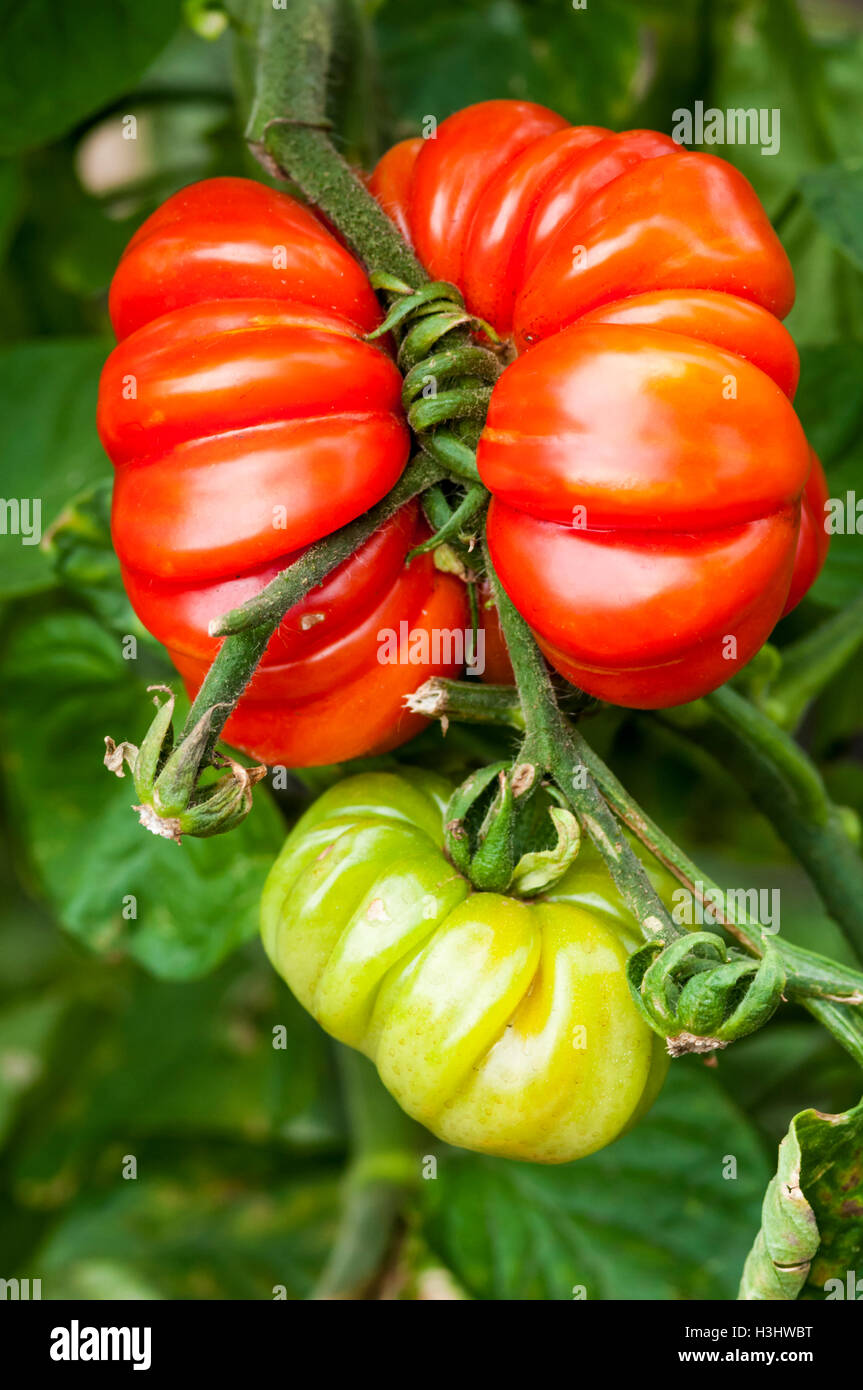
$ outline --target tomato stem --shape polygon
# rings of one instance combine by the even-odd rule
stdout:
[[[380,526],[410,500],[444,477],[443,469],[424,456],[418,456],[410,463],[389,493],[374,507],[347,525],[309,546],[299,559],[280,573],[251,600],[210,623],[210,636],[232,636],[266,625],[271,633],[284,615],[335,568],[354,553]]]
[[[450,511],[448,505],[443,503],[446,515],[432,536],[409,552],[407,558],[408,562],[416,556],[426,553],[445,543],[458,542],[464,531],[471,523],[478,522],[479,517],[487,502],[488,495],[484,487],[478,484],[470,486],[454,510]],[[424,507],[428,520],[430,509]]]
[[[300,559],[283,571],[252,600],[211,624],[211,635],[226,636],[189,712],[182,735],[186,740],[204,713],[219,704],[224,707],[211,721],[209,738],[202,765],[214,749],[225,723],[253,676],[274,631],[286,613],[412,498],[443,476],[442,470],[427,458],[420,456],[408,465],[398,482],[380,503],[357,519],[309,547]]]
[[[795,729],[806,707],[857,652],[863,644],[863,593],[858,598],[801,638],[782,649],[779,670],[770,681],[763,699],[755,701],[773,720],[785,729]]]
[[[576,728],[570,728],[570,738],[588,770],[615,813],[658,860],[703,904],[717,912],[717,922],[754,955],[763,956],[766,940],[775,946],[786,970],[788,997],[803,1003],[859,1062],[863,1063],[863,1022],[859,1010],[850,1010],[848,1006],[863,1002],[863,973],[776,937],[769,937],[757,919],[730,902],[723,910],[717,907],[727,901],[721,889],[642,809]],[[425,716],[499,725],[523,732],[526,723],[517,688],[433,678],[408,699],[409,708]]]
[[[550,775],[598,849],[618,890],[647,938],[668,945],[685,935],[673,921],[648,878],[643,866],[626,840],[619,823],[599,789],[573,739],[571,726],[560,710],[546,665],[528,626],[510,600],[497,575],[486,542],[486,568],[512,664],[525,721],[526,737],[518,756],[520,762],[533,764]]]
[[[831,802],[816,769],[796,743],[767,717],[736,692],[725,687],[704,699],[709,718],[693,728],[681,724],[675,711],[658,712],[658,719],[689,740],[697,735],[698,746],[708,751],[743,786],[812,879],[829,913],[841,927],[859,958],[863,961],[863,861],[847,831],[840,809]]]
[[[289,177],[309,201],[322,210],[367,265],[386,272],[416,287],[429,278],[386,214],[334,146],[328,134],[330,124],[326,112],[327,85],[333,54],[333,37],[338,20],[336,0],[293,0],[284,10],[263,3],[257,16],[254,100],[245,134],[250,147],[270,176]]]
[[[337,1044],[337,1055],[351,1139],[351,1159],[347,1172],[342,1216],[336,1239],[326,1265],[312,1295],[313,1299],[358,1299],[367,1294],[384,1267],[405,1201],[419,1176],[419,1143],[422,1132],[385,1090],[371,1062],[353,1050]]]

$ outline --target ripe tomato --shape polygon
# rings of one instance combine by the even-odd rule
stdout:
[[[134,235],[114,276],[109,306],[120,343],[107,361],[100,386],[99,431],[117,471],[111,529],[130,598],[142,621],[167,647],[192,694],[197,690],[219,644],[207,635],[208,621],[253,596],[309,545],[374,506],[396,482],[408,457],[409,439],[400,404],[401,376],[385,350],[362,339],[380,320],[379,307],[362,267],[313,216],[290,198],[247,180],[215,179],[188,188],[167,201]],[[335,761],[395,746],[423,723],[402,711],[402,698],[432,674],[457,674],[453,660],[385,666],[378,661],[378,632],[406,620],[418,629],[465,628],[466,611],[460,583],[437,573],[429,557],[404,568],[405,554],[419,538],[416,507],[408,507],[286,617],[270,643],[261,668],[228,724],[225,735],[237,746],[268,761],[299,765]]]
[[[790,612],[805,595],[817,577],[824,563],[829,545],[829,537],[825,528],[825,504],[829,496],[829,489],[823,467],[815,452],[811,451],[812,466],[802,499],[800,528],[792,582],[782,614]]]
[[[473,889],[445,857],[443,817],[451,787],[433,774],[374,773],[343,780],[317,800],[293,829],[267,880],[262,903],[262,937],[272,963],[301,1002],[330,1034],[372,1058],[385,1085],[407,1112],[449,1143],[490,1153],[547,1163],[568,1162],[610,1143],[645,1114],[662,1084],[667,1064],[663,1042],[648,1028],[635,1007],[625,977],[626,958],[641,938],[595,849],[584,843],[574,864],[542,898],[530,902]],[[652,859],[645,866],[659,891],[669,898],[674,882]]]
[[[370,186],[405,227],[431,274],[458,282],[470,310],[488,320],[521,353],[496,383],[478,453],[479,474],[493,495],[487,526],[492,555],[501,580],[556,669],[592,695],[635,707],[665,706],[698,697],[727,680],[765,641],[778,618],[802,597],[816,576],[828,544],[821,523],[824,484],[791,404],[800,370],[795,346],[780,321],[794,302],[793,276],[786,256],[751,186],[735,168],[715,157],[683,150],[662,134],[566,126],[554,113],[528,103],[502,101],[471,106],[442,123],[433,139],[394,148],[379,164]]]

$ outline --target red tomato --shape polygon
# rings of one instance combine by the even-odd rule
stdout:
[[[362,339],[380,320],[379,306],[361,266],[316,219],[291,199],[245,179],[215,179],[184,190],[161,207],[133,237],[113,280],[110,305],[119,344],[106,363],[100,387],[98,430],[117,471],[111,528],[130,598],[143,623],[164,643],[193,694],[220,644],[207,635],[207,622],[256,594],[309,545],[368,510],[394,486],[408,457],[409,436],[400,405],[401,376],[384,349]],[[405,569],[405,556],[422,534],[413,505],[388,522],[363,548],[287,615],[269,645],[261,667],[225,730],[231,743],[266,761],[305,765],[343,760],[397,745],[423,723],[402,713],[402,699],[430,675],[457,674],[453,659],[388,665],[378,662],[379,632],[407,620],[413,629],[466,627],[464,588],[423,557]]]
[[[765,641],[778,618],[805,593],[823,561],[827,540],[821,523],[824,484],[791,404],[799,375],[798,352],[780,321],[793,304],[794,284],[788,259],[748,181],[724,160],[680,149],[664,134],[565,126],[552,112],[520,102],[490,102],[468,108],[447,120],[421,148],[385,156],[371,183],[407,230],[431,274],[458,282],[470,310],[490,321],[522,353],[498,378],[478,452],[479,473],[491,493],[488,538],[500,579],[557,669],[592,695],[635,707],[666,706],[698,697],[727,680]]]
[[[812,467],[802,499],[800,527],[793,578],[783,611],[783,616],[792,610],[805,595],[815,581],[823,566],[829,546],[829,537],[825,528],[825,504],[829,496],[829,488],[822,464],[815,453],[811,451]]]
[[[367,181],[367,186],[384,209],[396,224],[404,238],[410,242],[411,238],[407,212],[407,197],[415,163],[424,142],[420,137],[400,141],[384,155]]]

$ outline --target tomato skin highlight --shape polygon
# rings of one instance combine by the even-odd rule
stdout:
[[[234,299],[289,299],[332,311],[353,323],[362,332],[371,331],[380,321],[380,307],[361,266],[310,211],[295,200],[251,180],[225,177],[206,180],[180,190],[157,209],[134,234],[118,265],[110,288],[109,311],[118,341],[162,314],[193,304]]]
[[[545,1163],[569,1162],[609,1144],[641,1117],[658,1093],[668,1065],[664,1044],[639,1016],[625,980],[626,955],[641,941],[636,922],[627,912],[596,849],[586,840],[568,872],[536,902],[474,890],[443,854],[443,819],[450,786],[432,773],[366,773],[340,782],[317,800],[297,823],[269,875],[262,899],[262,940],[269,957],[298,999],[331,1035],[371,1057],[385,1085],[404,1109],[446,1142],[482,1152]],[[668,902],[675,883],[656,861],[644,856],[646,872]]]
[[[487,186],[471,220],[463,266],[462,287],[473,311],[491,324],[503,336],[510,332],[516,295],[523,276],[533,229],[545,191],[570,185],[570,172],[590,147],[601,141],[608,132],[594,127],[574,127],[556,131],[530,145],[516,158],[504,166]]]
[[[603,324],[577,324],[550,338],[512,364],[496,383],[477,455],[480,476],[495,497],[534,516],[593,530],[630,527],[666,531],[729,526],[797,503],[810,470],[809,448],[793,408],[777,385],[760,370],[714,345],[657,329]],[[741,399],[736,412],[723,397],[723,380],[735,374]],[[577,506],[586,514],[573,519]]]
[[[531,102],[489,101],[460,111],[441,122],[434,139],[427,139],[416,161],[411,182],[409,221],[417,254],[431,277],[459,284],[472,220],[485,190],[497,172],[534,141],[566,127],[563,117]]]
[[[799,379],[799,355],[791,335],[779,320],[759,305],[722,292],[693,290],[689,291],[654,291],[606,304],[582,316],[577,322],[582,325],[597,323],[654,328],[707,342],[743,358],[770,377],[790,400],[794,399]]]
[[[712,155],[677,152],[638,163],[596,193],[556,230],[551,242],[523,285],[516,303],[514,324],[516,341],[521,348],[550,336],[592,309],[626,296],[662,289],[708,289],[733,294],[756,303],[783,319],[794,303],[794,282],[789,261],[751,185],[735,168]]]
[[[362,339],[381,319],[379,306],[363,269],[319,220],[292,199],[244,179],[216,179],[180,191],[137,231],[118,267],[111,290],[111,313],[120,341],[104,367],[100,388],[98,431],[116,469],[111,529],[130,599],[143,623],[164,643],[193,696],[221,644],[208,633],[209,622],[257,594],[311,544],[364,513],[392,489],[408,458],[410,440],[401,405],[401,375],[384,347]],[[462,631],[468,623],[463,586],[422,557],[406,568],[406,553],[427,533],[411,503],[284,618],[224,733],[236,747],[264,760],[300,766],[358,756],[399,744],[425,722],[403,712],[402,699],[431,675],[458,675],[455,659],[383,667],[378,627],[444,622]]]
[[[492,494],[488,535],[500,579],[556,670],[591,694],[625,705],[659,708],[699,697],[728,679],[764,643],[778,618],[804,596],[823,564],[828,542],[821,519],[826,486],[792,407],[799,376],[798,351],[781,321],[794,303],[794,281],[788,258],[750,183],[727,161],[681,148],[662,133],[559,126],[549,130],[519,102],[471,106],[443,123],[400,185],[399,212],[417,248],[438,257],[431,269],[458,282],[468,308],[511,339],[516,355],[495,384],[477,455],[481,478]],[[446,210],[451,213],[449,243],[442,230]]]

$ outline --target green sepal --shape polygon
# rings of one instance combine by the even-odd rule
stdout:
[[[184,834],[204,838],[229,831],[242,821],[252,807],[252,787],[267,773],[264,765],[249,768],[222,754],[207,756],[209,726],[217,705],[206,711],[189,735],[175,749],[173,730],[174,695],[167,686],[149,687],[168,696],[160,705],[156,696],[157,711],[139,748],[129,742],[118,744],[106,737],[105,765],[119,777],[124,776],[124,764],[131,770],[138,802],[134,807],[142,825],[156,834],[180,843]],[[225,770],[222,776],[204,782],[212,769]]]
[[[422,397],[429,380],[445,381],[455,377],[477,377],[490,383],[494,382],[499,374],[499,368],[495,359],[484,349],[468,343],[430,356],[409,371],[404,379],[402,389],[402,402],[407,409],[414,401]]]
[[[475,886],[482,891],[505,893],[509,887],[512,880],[515,866],[515,801],[511,779],[503,769],[498,775],[498,791],[480,830],[478,847],[472,858],[470,876]]]
[[[444,522],[429,539],[412,549],[405,558],[408,564],[414,557],[433,550],[442,545],[460,538],[464,527],[480,514],[488,500],[488,493],[482,485],[473,485],[467,491],[462,499]]]
[[[666,1039],[671,1055],[713,1050],[754,1032],[769,1020],[781,1001],[786,983],[785,971],[775,947],[768,941],[761,959],[729,950],[721,938],[709,932],[691,932],[667,945],[654,939],[635,951],[627,963],[627,977],[635,1003],[653,1030]]]
[[[153,786],[173,747],[173,718],[175,699],[172,691],[166,686],[148,687],[148,692],[153,693],[157,711],[143,739],[135,761],[133,773],[136,793],[143,800],[152,794]],[[167,697],[160,705],[156,692],[164,693]]]
[[[447,850],[454,865],[481,891],[509,892],[528,898],[546,890],[566,872],[580,850],[580,827],[570,809],[550,803],[550,794],[543,788],[536,766],[526,761],[512,765],[501,762],[480,769],[457,788],[447,806],[445,830]]]
[[[445,817],[445,840],[447,852],[452,863],[465,877],[470,877],[472,850],[468,818],[471,811],[488,787],[509,765],[503,761],[480,769],[474,773],[454,791],[447,806]]]
[[[444,428],[424,437],[422,441],[423,450],[451,474],[461,480],[475,484],[480,483],[474,450],[451,428]]]
[[[564,807],[550,806],[549,811],[557,836],[557,844],[549,849],[530,851],[523,854],[516,864],[511,881],[511,889],[522,897],[530,897],[543,892],[559,880],[575,860],[581,844],[581,830],[577,819],[573,813]]]

